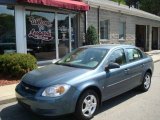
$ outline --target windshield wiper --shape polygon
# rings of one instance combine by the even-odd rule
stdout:
[[[69,63],[54,63],[57,65],[67,66],[72,67],[85,69],[93,69],[85,66],[83,66],[77,65]]]
[[[65,66],[76,67],[75,65],[68,63],[54,63],[57,65],[61,65]]]

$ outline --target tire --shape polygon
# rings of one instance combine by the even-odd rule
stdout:
[[[143,81],[140,87],[140,90],[143,92],[147,92],[149,89],[151,85],[151,76],[152,78],[151,73],[147,72],[146,72],[143,78]]]
[[[74,114],[77,119],[80,120],[90,120],[95,114],[95,113],[97,110],[99,106],[99,100],[98,96],[96,92],[92,90],[88,90],[84,92],[80,97],[77,103],[76,110],[75,109],[75,114]]]

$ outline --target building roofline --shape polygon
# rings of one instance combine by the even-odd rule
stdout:
[[[158,21],[160,22],[160,17],[150,13],[134,8],[124,5],[120,4],[120,6],[118,3],[106,0],[84,0],[92,7],[97,7],[95,8],[101,7],[99,8],[104,9],[106,10],[115,12],[125,14],[139,17],[148,19]]]

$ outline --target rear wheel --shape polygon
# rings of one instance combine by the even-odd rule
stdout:
[[[75,117],[79,120],[90,120],[94,115],[96,111],[99,106],[99,99],[97,93],[92,90],[88,90],[84,92],[79,99],[77,105],[75,113]]]
[[[148,91],[150,87],[151,83],[151,74],[149,72],[145,72],[147,73],[144,75],[142,86],[141,84],[140,89],[144,92]]]

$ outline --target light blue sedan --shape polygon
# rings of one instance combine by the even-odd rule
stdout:
[[[92,118],[102,102],[121,94],[132,89],[136,87],[140,88],[141,90],[145,92],[149,90],[151,83],[151,77],[154,69],[153,62],[152,58],[148,56],[135,46],[125,45],[95,45],[93,46],[87,46],[81,47],[72,52],[66,56],[56,63],[36,70],[32,71],[27,74],[23,76],[21,83],[16,87],[16,94],[18,102],[21,105],[37,114],[45,116],[58,116],[73,113],[77,119],[82,120],[88,120]]]

